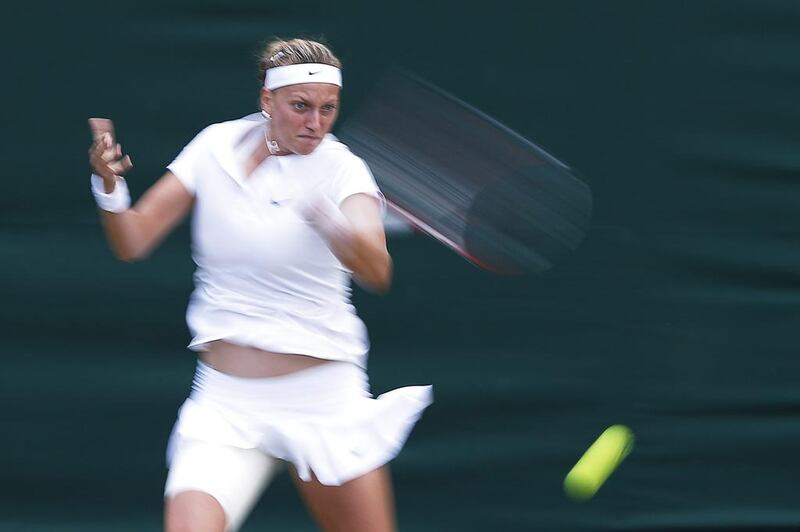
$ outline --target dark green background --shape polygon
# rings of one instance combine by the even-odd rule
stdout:
[[[383,299],[357,293],[357,303],[374,340],[370,368],[375,393],[410,383],[434,383],[436,398],[394,465],[401,531],[589,531],[800,530],[800,366],[796,338],[800,323],[800,184],[800,2],[741,0],[457,2],[329,2],[175,0],[63,2],[33,0],[0,7],[2,58],[0,261],[2,360],[0,380],[0,531],[139,531],[160,529],[164,441],[190,383],[193,365],[183,314],[192,283],[187,230],[183,226],[146,263],[116,263],[105,245],[88,189],[86,117],[111,116],[136,166],[129,179],[134,196],[141,194],[185,143],[203,126],[254,111],[258,89],[253,58],[263,38],[323,34],[345,62],[344,117],[355,108],[382,67],[397,63],[453,93],[548,148],[590,178],[595,200],[594,222],[584,246],[555,269],[535,278],[505,279],[481,272],[423,236],[391,238],[396,267],[394,291]],[[572,464],[605,427],[616,422],[630,425],[638,437],[635,451],[593,500],[578,505],[563,497],[560,483]],[[243,530],[313,530],[287,478],[280,477]]]

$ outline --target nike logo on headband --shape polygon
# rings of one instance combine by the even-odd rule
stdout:
[[[322,71],[319,71],[313,72],[309,71],[308,74],[311,75],[315,75]]]

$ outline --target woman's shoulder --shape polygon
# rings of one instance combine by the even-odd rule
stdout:
[[[327,133],[317,149],[317,151],[347,154],[352,154],[348,146],[342,142],[332,133]]]
[[[339,187],[350,188],[355,185],[361,186],[363,184],[371,190],[375,185],[373,176],[365,160],[352,151],[333,134],[328,134],[317,150],[324,159],[324,164],[328,168],[333,179],[332,183]]]
[[[228,137],[235,138],[243,132],[249,131],[263,121],[263,120],[257,112],[240,118],[213,123],[201,130],[198,136],[210,137],[218,140],[222,137]]]
[[[313,153],[317,158],[335,166],[344,165],[350,165],[357,164],[362,161],[360,157],[353,153],[347,145],[342,143],[334,134],[328,133],[318,147]]]

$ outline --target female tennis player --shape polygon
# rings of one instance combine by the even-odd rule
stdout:
[[[381,219],[383,198],[366,164],[329,133],[338,113],[341,80],[340,61],[322,43],[301,39],[269,42],[260,59],[260,113],[206,127],[181,151],[165,173],[132,208],[124,175],[133,165],[114,138],[110,121],[92,118],[94,141],[90,150],[92,188],[110,246],[122,261],[143,258],[192,210],[192,252],[196,265],[195,286],[186,315],[193,338],[189,347],[199,355],[192,391],[180,410],[167,449],[169,469],[165,490],[165,527],[167,531],[237,531],[280,464],[287,464],[310,511],[323,530],[378,532],[396,529],[388,463],[398,452],[432,396],[429,386],[404,387],[372,399],[365,370],[368,350],[367,332],[350,301],[350,277],[376,293],[388,290],[392,270]]]

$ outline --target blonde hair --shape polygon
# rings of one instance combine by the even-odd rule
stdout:
[[[341,62],[325,44],[313,40],[297,38],[287,40],[275,39],[266,44],[259,57],[259,80],[263,86],[267,69],[279,66],[308,63],[319,63],[341,68]]]

